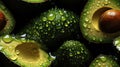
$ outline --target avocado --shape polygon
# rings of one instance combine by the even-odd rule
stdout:
[[[30,3],[42,3],[48,1],[46,0],[22,0],[22,1]]]
[[[104,55],[102,54],[100,55],[94,59],[91,63],[89,67],[119,67],[119,66],[115,59],[114,60],[111,56],[107,55]]]
[[[55,7],[56,8],[52,8],[47,11],[42,13],[41,15],[37,17],[32,20],[31,19],[31,23],[27,24],[24,28],[20,30],[21,31],[17,33],[17,35],[21,35],[26,34],[26,38],[35,40],[39,42],[41,42],[47,46],[49,48],[54,48],[55,50],[55,47],[59,47],[59,43],[61,43],[66,40],[71,39],[78,35],[80,30],[79,27],[79,16],[78,16],[74,13],[73,12],[68,10],[62,9]]]
[[[86,63],[89,61],[90,57],[90,53],[88,49],[87,49],[85,45],[76,40],[68,40],[70,41],[65,41],[55,53],[56,58],[54,62],[54,66],[57,67],[85,67],[83,66],[88,67],[84,65],[88,65]]]
[[[113,44],[117,50],[118,51],[120,51],[120,36],[119,36],[115,38],[113,42]]]
[[[10,61],[21,67],[49,67],[51,63],[52,59],[53,60],[51,56],[44,50],[43,49],[42,44],[36,42],[36,41],[23,38],[24,37],[19,38],[18,36],[8,35],[3,35],[5,36],[1,36],[0,39],[0,52],[4,54]]]
[[[13,30],[15,25],[15,18],[14,20],[13,16],[6,6],[4,4],[1,0],[0,2],[0,35],[6,34],[10,34]]]
[[[116,32],[108,33],[107,31],[107,33],[101,30],[99,21],[102,14],[106,11],[111,9],[116,10],[120,10],[120,3],[119,3],[120,1],[118,0],[98,0],[100,1],[94,0],[88,0],[88,1],[85,6],[81,14],[80,21],[80,28],[83,35],[85,39],[86,39],[90,42],[97,43],[112,43],[112,41],[115,37],[119,36],[120,32],[120,31]],[[109,31],[111,30],[110,28]],[[104,25],[103,26],[104,28]]]

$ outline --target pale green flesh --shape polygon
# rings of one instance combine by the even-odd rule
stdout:
[[[109,34],[111,33],[106,33],[102,32],[99,28],[98,21],[101,14],[105,11],[111,9],[115,9],[120,10],[120,4],[118,0],[89,0],[84,9],[82,13],[81,14],[80,24],[81,30],[83,35],[88,41],[96,43],[108,43],[112,42],[112,40],[116,37],[120,35],[120,32],[113,33]]]
[[[22,0],[22,1],[30,3],[42,3],[48,1],[46,0]]]
[[[44,50],[40,49],[40,48],[39,44],[32,40],[26,40],[22,38],[21,39],[17,39],[8,35],[4,35],[6,36],[0,37],[0,52],[1,52],[9,59],[16,64],[22,67],[45,67],[43,66],[48,67],[50,65],[51,59],[51,58]]]

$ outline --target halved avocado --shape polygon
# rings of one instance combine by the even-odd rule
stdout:
[[[101,15],[106,11],[111,9],[120,10],[120,1],[118,0],[89,0],[84,8],[83,12],[81,14],[80,21],[80,25],[81,31],[84,37],[85,38],[89,41],[91,42],[98,43],[111,43],[114,38],[120,35],[120,31],[112,33],[106,33],[101,30],[99,26],[99,20]]]
[[[23,38],[19,38],[9,35],[3,35],[5,36],[1,36],[0,39],[0,52],[1,52],[11,61],[19,66],[24,67],[49,67],[51,63],[52,59],[53,60],[49,54],[48,53],[44,51],[41,44],[36,42],[32,40],[30,40]]]
[[[10,12],[7,8],[3,3],[3,2],[0,1],[0,35],[7,34],[11,33],[13,30],[15,24],[15,20]]]
[[[30,3],[42,3],[48,1],[46,0],[22,0],[22,1]]]
[[[100,55],[95,58],[91,63],[89,67],[119,67],[119,65],[115,59],[114,60],[113,56],[100,54]]]

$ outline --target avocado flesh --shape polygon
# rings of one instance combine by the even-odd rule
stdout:
[[[103,12],[107,11],[105,10],[113,9],[120,10],[120,3],[119,3],[120,1],[118,0],[98,0],[100,1],[94,0],[89,0],[84,8],[83,12],[81,14],[80,21],[80,25],[81,31],[84,37],[85,38],[89,41],[91,42],[98,43],[111,43],[114,38],[118,36],[119,36],[120,32],[119,30],[119,32],[111,33],[105,33],[100,30],[99,25],[99,19]]]
[[[15,20],[10,12],[2,2],[0,0],[0,12],[2,12],[3,13],[5,17],[5,22],[4,20],[5,24],[1,24],[1,26],[3,26],[0,30],[0,35],[7,34],[11,33],[13,31],[15,24]]]
[[[22,0],[22,1],[30,3],[42,3],[48,1],[46,0]]]
[[[23,38],[16,38],[12,36],[8,35],[7,35],[0,37],[0,42],[1,40],[0,45],[0,52],[2,52],[6,57],[19,66],[24,67],[49,67],[51,62],[51,57],[42,49],[41,48],[40,44],[39,44],[36,42],[32,40],[28,40]]]
[[[110,56],[101,54],[102,55],[100,55],[93,60],[89,67],[119,67],[118,63],[111,57]]]

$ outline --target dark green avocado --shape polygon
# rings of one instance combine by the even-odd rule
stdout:
[[[102,54],[100,55],[94,59],[91,63],[89,67],[119,67],[118,63],[111,57],[108,55],[104,55]]]
[[[89,62],[90,57],[90,53],[87,48],[86,48],[84,44],[83,44],[78,41],[72,40],[68,40],[70,41],[66,41],[63,43],[64,44],[60,46],[60,47],[55,54],[56,54],[56,58],[55,63],[54,62],[55,67],[85,67],[83,66],[88,67],[84,65],[87,65],[86,62]]]
[[[18,35],[21,35],[26,34],[26,36],[28,39],[32,39],[42,43],[46,44],[47,47],[50,47],[56,49],[53,47],[59,46],[58,44],[63,42],[64,41],[68,39],[70,39],[76,36],[78,36],[76,35],[80,33],[78,33],[79,31],[79,17],[74,13],[70,11],[62,9],[56,7],[56,8],[49,9],[48,11],[44,12],[39,16],[38,17],[33,19],[32,22],[27,25],[19,32],[18,31]]]
[[[4,54],[10,61],[21,67],[49,67],[53,59],[47,52],[43,50],[42,44],[36,42],[36,41],[23,38],[24,37],[20,38],[16,36],[8,35],[3,35],[5,36],[1,36],[0,39],[0,52]]]
[[[84,37],[85,38],[89,41],[91,42],[98,43],[112,43],[112,40],[118,36],[120,35],[120,31],[112,33],[106,33],[101,30],[99,26],[100,26],[99,23],[100,16],[106,11],[111,9],[116,10],[120,10],[120,1],[118,0],[98,0],[100,1],[96,0],[88,0],[87,4],[86,4],[82,13],[81,14],[80,21],[80,25],[81,31]]]
[[[12,14],[11,13],[4,4],[4,3],[0,1],[0,35],[7,34],[9,34],[13,31],[15,23],[15,19],[14,19]]]

